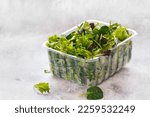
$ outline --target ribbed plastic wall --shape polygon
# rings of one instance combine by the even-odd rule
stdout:
[[[94,59],[87,60],[80,58],[79,58],[62,53],[55,51],[52,50],[54,49],[49,49],[48,52],[51,70],[54,76],[60,78],[73,81],[84,85],[99,84],[103,81],[107,79],[122,68],[126,63],[128,63],[131,58],[132,45],[132,41],[130,40],[124,43],[111,51],[110,55],[104,56],[99,56],[98,58]]]

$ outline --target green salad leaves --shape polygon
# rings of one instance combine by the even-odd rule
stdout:
[[[99,23],[93,24],[95,23],[90,23],[86,21],[80,25],[76,30],[72,32],[68,35],[64,36],[58,36],[56,35],[50,36],[46,44],[49,47],[60,51],[69,54],[86,59],[96,57],[94,56],[104,55],[120,42],[131,36],[131,35],[126,28],[117,23],[107,25],[103,25]]]

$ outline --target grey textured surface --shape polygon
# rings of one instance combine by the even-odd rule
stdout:
[[[116,21],[137,31],[138,35],[133,40],[134,43],[133,48],[133,55],[131,60],[129,64],[125,66],[122,70],[100,85],[104,92],[104,99],[150,99],[150,32],[150,7],[150,0],[123,0],[113,0],[109,1],[103,0],[46,0],[0,0],[0,99],[86,99],[80,96],[86,89],[86,87],[77,85],[61,79],[57,79],[53,78],[51,74],[44,74],[43,70],[49,68],[47,54],[46,50],[42,47],[42,43],[47,39],[49,35],[56,33],[60,33],[68,29],[84,20],[91,19],[95,19],[104,21],[108,22],[111,20]],[[36,93],[33,89],[33,85],[42,81],[46,81],[50,83],[51,87],[51,94],[44,96]]]

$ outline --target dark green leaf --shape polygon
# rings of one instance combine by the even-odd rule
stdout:
[[[91,86],[91,87],[87,89],[87,99],[90,100],[96,100],[104,98],[103,97],[103,91],[101,90],[102,89],[96,86]]]
[[[108,34],[109,32],[109,27],[107,26],[102,26],[99,31],[100,34]]]

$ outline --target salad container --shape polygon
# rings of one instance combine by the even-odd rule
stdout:
[[[95,85],[99,84],[103,81],[107,79],[114,74],[120,70],[124,65],[130,61],[132,53],[132,43],[131,39],[136,35],[136,32],[135,31],[131,29],[126,29],[133,35],[121,42],[115,47],[110,50],[110,54],[106,55],[102,55],[94,58],[89,59],[85,59],[81,58],[71,55],[67,54],[57,50],[50,48],[46,46],[46,41],[43,46],[47,48],[50,65],[51,70],[53,75],[58,78],[61,78],[79,83],[79,84],[88,85]],[[74,27],[61,34],[67,36],[77,28],[77,26]],[[109,24],[101,21],[93,20],[87,20],[87,22],[92,23],[100,23],[106,25],[108,25]],[[78,27],[80,25],[79,23]]]

